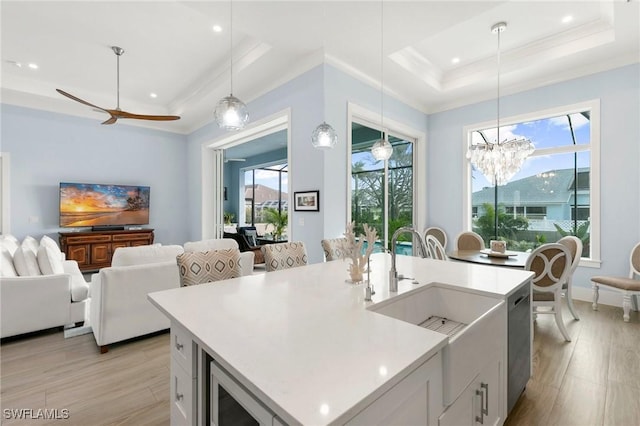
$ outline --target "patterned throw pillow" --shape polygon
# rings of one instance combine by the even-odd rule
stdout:
[[[213,250],[205,252],[189,252],[181,254],[177,256],[177,263],[179,267],[181,286],[189,286],[233,278],[241,276],[239,260],[240,260],[240,253],[238,249],[225,249],[221,250]]]

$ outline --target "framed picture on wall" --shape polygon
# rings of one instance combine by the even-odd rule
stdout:
[[[294,192],[294,211],[319,211],[319,192],[317,189],[316,191]]]

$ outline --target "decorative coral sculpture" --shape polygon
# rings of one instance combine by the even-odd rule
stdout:
[[[354,232],[354,221],[347,225],[345,233],[346,241],[344,245],[344,249],[348,259],[352,262],[349,266],[349,272],[352,283],[359,283],[363,281],[363,276],[369,257],[374,249],[377,237],[377,233],[376,229],[365,224],[363,226],[365,233],[364,237],[361,233],[359,241],[356,240],[356,236]],[[362,249],[366,240],[367,246],[365,253],[362,255]]]

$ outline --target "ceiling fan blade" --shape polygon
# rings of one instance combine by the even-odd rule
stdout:
[[[116,123],[117,119],[115,116],[111,115],[111,117],[107,120],[101,123],[101,124],[106,125],[108,125]]]
[[[117,118],[140,119],[144,120],[161,121],[166,121],[179,120],[181,116],[167,115],[152,115],[136,114],[125,111],[119,110],[105,110],[113,116]]]
[[[56,91],[64,96],[69,98],[75,101],[83,104],[90,107],[98,109],[98,110],[108,112],[106,109],[95,105],[81,99],[64,91],[60,89],[56,89]]]

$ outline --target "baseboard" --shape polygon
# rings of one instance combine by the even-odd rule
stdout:
[[[602,287],[599,287],[599,295],[598,304],[608,305],[618,307],[622,307],[622,293],[615,291],[611,291],[607,290]],[[593,292],[592,288],[588,288],[573,286],[572,291],[572,295],[575,300],[579,300],[588,302],[593,303]]]
[[[70,328],[66,328],[64,331],[64,338],[69,338],[78,336],[91,333],[92,329],[90,325],[84,325],[82,326]]]

